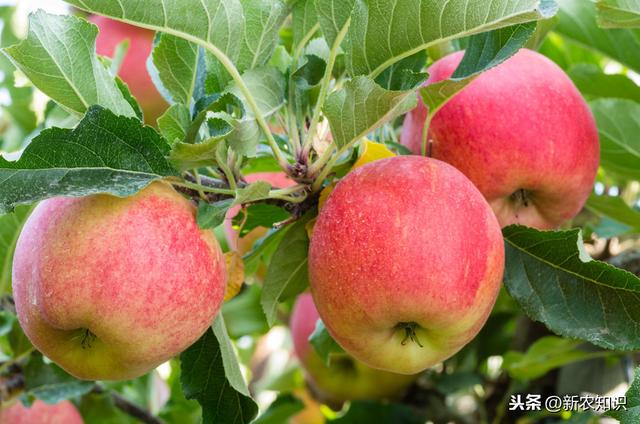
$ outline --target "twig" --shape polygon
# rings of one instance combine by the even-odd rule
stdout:
[[[164,424],[164,422],[158,418],[154,416],[147,410],[131,402],[115,391],[111,391],[107,393],[111,396],[115,406],[123,412],[132,417],[133,417],[146,424]],[[104,388],[97,384],[96,384],[92,391],[93,393],[100,394],[105,394],[106,392]]]

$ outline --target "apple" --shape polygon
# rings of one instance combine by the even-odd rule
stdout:
[[[22,403],[18,402],[9,407],[4,408],[0,408],[0,423],[5,424],[83,424],[83,419],[73,404],[69,401],[65,401],[52,405],[47,404],[40,400],[36,400],[29,408],[25,407]]]
[[[157,119],[166,109],[168,105],[156,88],[148,72],[146,62],[152,51],[153,41],[155,33],[153,31],[138,27],[97,15],[92,15],[88,20],[97,25],[100,31],[96,41],[97,53],[103,56],[113,57],[116,47],[125,40],[129,40],[129,47],[118,74],[128,86],[134,96],[138,101],[143,111],[145,120],[149,124],[155,124]]]
[[[396,374],[371,368],[363,363],[352,358],[346,354],[333,356],[328,367],[309,342],[309,338],[315,329],[319,315],[310,293],[303,293],[298,297],[294,306],[290,320],[290,326],[295,353],[304,369],[312,388],[324,400],[339,404],[348,400],[382,399],[402,395],[415,380],[417,376]]]
[[[233,218],[240,212],[240,205],[230,209],[227,214],[225,220],[225,233],[229,247],[233,250],[239,252],[242,256],[251,251],[255,242],[265,236],[269,229],[264,227],[257,227],[248,232],[244,237],[240,238],[237,230],[233,228]],[[285,188],[293,186],[297,183],[288,177],[284,172],[260,172],[256,173],[245,175],[246,182],[250,184],[260,181],[265,181],[271,184],[275,188]]]
[[[419,156],[402,156],[369,163],[351,172],[337,184],[320,213],[314,228],[309,251],[309,275],[312,294],[322,320],[335,341],[355,358],[374,368],[402,374],[415,374],[449,358],[476,336],[488,317],[500,289],[504,266],[504,246],[500,227],[490,207],[479,191],[462,173],[444,162]]]
[[[458,168],[475,184],[488,200],[502,225],[520,224],[543,229],[555,229],[572,218],[581,210],[593,187],[599,163],[599,143],[596,125],[587,104],[568,76],[553,62],[537,52],[523,49],[504,63],[482,74],[437,113],[430,124],[431,155]],[[400,140],[415,153],[420,155],[423,129],[427,111],[421,100],[419,106],[407,115]],[[431,65],[428,84],[445,80],[451,76],[462,59],[464,52],[456,52]]]
[[[125,199],[102,194],[78,198],[53,198],[40,203],[26,222],[17,243],[13,265],[13,287],[18,319],[27,336],[38,350],[77,378],[91,380],[121,380],[139,377],[180,353],[198,339],[210,326],[222,303],[226,281],[224,258],[212,231],[202,231],[197,226],[194,206],[166,183],[155,182],[134,196]]]

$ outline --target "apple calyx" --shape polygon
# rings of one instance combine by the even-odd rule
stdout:
[[[97,336],[88,329],[81,329],[82,333],[81,340],[81,346],[83,350],[85,349],[89,349],[92,347],[92,343],[96,340]]]
[[[404,329],[405,333],[405,338],[402,340],[401,345],[404,346],[410,341],[416,343],[420,348],[424,347],[419,340],[416,331],[416,327],[418,327],[418,324],[414,322],[402,322],[397,325],[397,328],[401,330]]]
[[[531,196],[530,192],[524,189],[519,189],[510,196],[511,201],[515,203],[518,206],[523,205],[525,208],[529,206],[531,202],[530,198]]]

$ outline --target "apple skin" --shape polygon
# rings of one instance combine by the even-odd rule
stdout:
[[[157,118],[161,116],[168,106],[166,101],[156,88],[148,72],[146,62],[151,53],[155,33],[153,31],[131,25],[101,16],[95,15],[89,17],[90,22],[96,24],[100,31],[96,41],[97,53],[103,56],[113,57],[116,48],[123,40],[129,40],[129,47],[118,74],[129,88],[143,110],[145,120],[148,124],[155,125]]]
[[[123,198],[107,195],[95,195],[79,198],[53,198],[40,203],[26,222],[17,244],[13,265],[13,287],[18,319],[24,331],[36,348],[77,378],[91,380],[121,380],[139,377],[186,349],[207,330],[221,306],[226,284],[224,258],[212,231],[200,231],[195,220],[195,208],[168,184],[157,181],[132,197]]]
[[[571,219],[581,210],[593,187],[599,163],[600,150],[596,124],[587,104],[568,76],[553,62],[537,52],[523,49],[504,63],[482,74],[438,112],[431,122],[429,136],[433,143],[431,147],[432,157],[448,162],[460,170],[475,184],[488,200],[502,225],[520,224],[541,229],[554,229]],[[416,154],[420,154],[423,130],[427,110],[421,99],[418,107],[407,115],[400,141]],[[462,59],[464,52],[456,52],[431,65],[428,84],[445,80],[451,76]],[[526,202],[520,194],[525,190]]]
[[[313,388],[324,398],[339,404],[348,400],[355,400],[382,399],[402,395],[418,376],[396,374],[371,368],[363,363],[346,355],[334,356],[328,368],[308,340],[315,328],[319,315],[310,293],[303,293],[298,297],[294,306],[290,320],[290,326],[296,355],[299,359]]]
[[[81,416],[73,404],[69,401],[64,401],[54,405],[47,404],[40,400],[36,400],[30,408],[25,407],[22,403],[18,402],[7,408],[0,409],[0,423],[5,424],[83,424],[84,422]]]
[[[309,259],[310,286],[316,306],[330,334],[348,353],[371,367],[402,374],[416,374],[450,357],[476,336],[488,317],[498,295],[504,269],[504,247],[501,229],[490,207],[475,186],[460,172],[444,162],[418,156],[401,156],[370,163],[351,172],[337,184],[320,213],[310,242]],[[414,332],[416,338],[407,337]]]

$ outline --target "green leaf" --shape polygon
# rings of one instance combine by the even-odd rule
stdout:
[[[204,201],[200,201],[197,214],[197,222],[199,227],[203,229],[212,229],[222,224],[229,209],[233,203],[233,199],[227,199],[213,203],[209,203]]]
[[[622,409],[609,411],[604,415],[620,420],[620,424],[636,424],[640,419],[640,367],[636,367],[634,374],[634,378],[632,383],[625,395],[626,403]]]
[[[598,12],[598,22],[601,27],[606,28],[640,28],[640,0],[597,0],[596,5]]]
[[[95,42],[98,32],[97,27],[83,19],[73,16],[51,15],[41,10],[30,15],[28,37],[21,43],[3,50],[13,62],[31,81],[39,89],[68,110],[80,115],[84,114],[90,106],[98,104],[111,110],[116,114],[131,117],[136,117],[134,110],[124,98],[113,77],[97,57],[95,51]]]
[[[422,72],[427,62],[427,56],[425,51],[421,51],[398,62],[389,67],[375,79],[376,83],[387,90],[408,90],[421,84],[426,80],[428,76]]]
[[[180,103],[184,105],[190,105],[195,91],[198,73],[199,49],[197,45],[185,40],[169,34],[159,34],[156,39],[152,54],[152,59],[162,85],[174,103]]]
[[[66,2],[83,10],[118,19],[133,24],[140,23],[151,29],[186,39],[203,47],[210,51],[218,51],[232,61],[240,72],[264,65],[270,58],[278,39],[279,28],[289,12],[284,0],[182,0],[178,2],[167,0],[156,0],[152,5],[146,0],[128,0],[124,2],[118,2],[99,0],[66,0]]]
[[[253,424],[280,424],[288,422],[290,418],[305,408],[304,403],[295,397],[289,394],[285,394],[278,397],[269,407]]]
[[[296,49],[303,40],[315,26],[318,22],[318,15],[316,11],[316,0],[299,0],[295,2],[292,12],[293,45]]]
[[[532,380],[540,377],[552,370],[571,363],[604,356],[612,354],[610,352],[604,351],[589,352],[578,349],[584,342],[565,339],[553,336],[547,336],[538,340],[532,345],[528,349],[526,353],[511,351],[507,352],[504,356],[503,368],[507,371],[511,377],[521,380]]]
[[[305,61],[292,75],[292,77],[299,89],[304,90],[308,90],[318,85],[321,81],[325,73],[326,67],[326,62],[322,59],[314,55],[305,55]]]
[[[78,405],[78,409],[82,416],[85,423],[112,424],[137,424],[140,422],[116,407],[113,397],[108,393],[90,393],[82,397]]]
[[[366,74],[376,76],[393,63],[428,47],[444,41],[468,36],[517,24],[552,17],[558,8],[553,0],[527,0],[515,2],[504,0],[493,1],[489,6],[484,2],[454,2],[443,0],[422,0],[409,2],[401,0],[357,0],[351,14],[351,22],[344,47],[348,57],[348,67],[354,76]],[[345,16],[341,15],[333,19],[338,24],[344,20]],[[336,0],[320,2],[328,4],[323,7],[332,7]]]
[[[212,326],[213,332],[219,344],[226,377],[230,385],[238,392],[247,397],[250,397],[248,386],[241,372],[236,354],[226,329],[223,316],[219,313]]]
[[[640,86],[636,85],[629,77],[621,74],[608,75],[603,72],[600,67],[594,64],[578,64],[571,67],[568,73],[571,78],[583,95],[589,99],[606,98],[613,98],[628,99],[640,103]]]
[[[373,401],[352,401],[346,413],[335,419],[327,422],[334,424],[358,424],[365,423],[388,424],[421,424],[428,420],[409,406],[397,403],[384,403]]]
[[[308,252],[309,240],[306,225],[311,218],[310,214],[302,218],[289,228],[280,242],[271,260],[264,283],[261,304],[270,326],[275,323],[278,303],[293,297],[303,292],[308,286]]]
[[[327,99],[324,109],[325,114],[329,120],[334,141],[339,148],[346,146],[366,136],[370,133],[396,117],[406,113],[417,106],[417,97],[414,90],[418,86],[406,91],[393,91],[385,90],[368,77],[360,76],[346,83],[344,88],[331,94]]]
[[[14,212],[0,216],[0,297],[9,292],[11,281],[11,274],[13,255],[15,247],[23,226],[33,207],[31,206],[22,206],[15,209]]]
[[[182,141],[185,139],[191,121],[188,108],[183,104],[178,103],[171,106],[158,120],[158,126],[160,131],[164,138],[172,144]]]
[[[220,142],[233,133],[237,121],[225,114],[217,113],[207,120],[210,128],[215,128],[215,135],[203,141],[191,144],[191,143],[176,142],[173,146],[170,154],[169,159],[173,166],[180,170],[185,170],[216,165],[216,152],[221,147]]]
[[[27,395],[33,396],[47,403],[53,404],[68,399],[80,396],[87,393],[93,389],[95,382],[77,380],[68,374],[58,366],[52,363],[44,363],[42,355],[38,352],[34,352],[30,356],[28,361],[24,368],[25,388]]]
[[[78,126],[74,130],[54,128],[45,130],[31,142],[18,161],[10,162],[0,157],[0,213],[8,211],[21,204],[30,204],[53,196],[83,196],[99,193],[108,193],[122,197],[132,195],[155,180],[176,174],[164,157],[168,152],[168,145],[151,127],[145,126],[135,118],[118,117],[111,112],[98,106],[92,106]]]
[[[252,202],[254,202],[268,198],[270,193],[271,188],[271,184],[265,181],[258,181],[252,184],[251,184],[244,188],[236,190],[236,197],[233,203],[234,206]]]
[[[266,119],[275,114],[285,103],[285,97],[286,81],[283,74],[274,67],[263,67],[248,71],[241,76],[252,95],[262,116]],[[261,135],[256,119],[255,113],[248,107],[246,98],[236,86],[232,86],[227,90],[243,102],[245,113],[243,118],[239,119],[234,131],[228,139],[230,147],[240,155],[254,156]]]
[[[640,49],[640,29],[622,29],[606,30],[598,27],[596,21],[596,10],[595,5],[592,1],[578,0],[564,0],[560,2],[559,23],[555,30],[564,37],[590,49],[594,50],[615,60],[640,73],[640,57],[637,53]]]
[[[628,232],[640,233],[640,212],[635,210],[628,206],[622,198],[609,196],[597,196],[593,195],[587,200],[586,208],[590,210],[600,217],[606,217],[622,225],[629,227]],[[602,237],[599,233],[598,235]]]
[[[331,336],[328,332],[322,320],[318,318],[314,331],[309,337],[309,341],[318,355],[323,360],[327,367],[329,367],[331,363],[331,355],[340,354],[344,354],[345,352],[342,348]]]
[[[226,423],[249,424],[257,414],[259,408],[252,399],[236,390],[227,379],[224,366],[222,348],[213,331],[209,329],[199,340],[181,355],[181,382],[186,399],[196,399],[202,407],[203,411],[202,419],[204,424]]]
[[[600,136],[601,154],[601,165],[604,169],[621,177],[640,181],[640,140],[638,136],[640,132],[640,104],[629,100],[615,99],[601,99],[590,103],[590,107],[596,119]]]
[[[592,260],[584,249],[580,230],[544,232],[522,226],[509,226],[502,231],[505,237],[506,255],[505,287],[530,318],[543,323],[556,334],[570,338],[588,341],[603,348],[623,351],[640,349],[640,279],[632,274],[602,262]]]
[[[254,284],[246,287],[241,293],[229,301],[224,303],[222,307],[222,312],[229,335],[234,339],[249,335],[264,334],[269,330],[269,326],[266,320],[264,313],[260,304],[261,290],[258,286]]]
[[[252,252],[248,254],[243,258],[245,263],[245,275],[251,275],[255,273],[261,263],[268,264],[273,255],[277,249],[284,235],[290,230],[291,226],[289,226],[281,230],[273,231],[267,236],[254,244]]]
[[[258,227],[272,228],[274,224],[285,220],[290,217],[289,213],[280,207],[273,205],[257,203],[257,204],[250,205],[233,218],[233,224],[238,226],[242,225],[242,231],[239,237],[243,237],[249,232]]]
[[[525,23],[496,30],[471,37],[463,59],[450,79],[429,85],[420,89],[421,97],[431,112],[431,118],[449,101],[458,93],[471,83],[476,76],[485,71],[499,65],[509,59],[523,47],[534,33],[536,28],[536,23]]]

